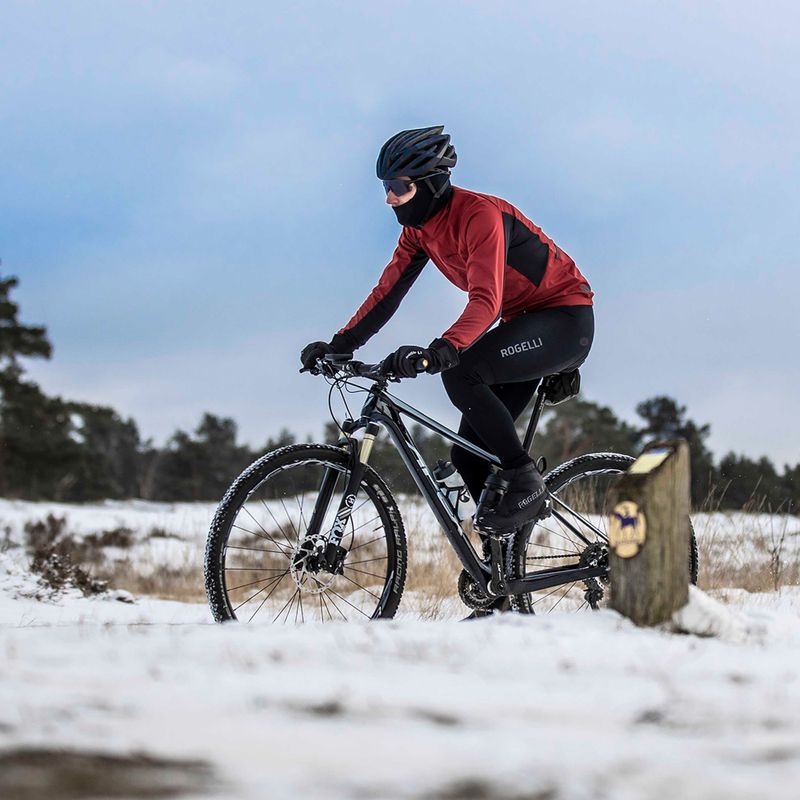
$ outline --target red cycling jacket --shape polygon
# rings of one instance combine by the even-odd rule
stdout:
[[[469,294],[464,312],[442,335],[459,350],[469,347],[499,319],[508,320],[537,309],[576,305],[592,305],[593,292],[572,259],[517,209],[503,199],[454,187],[450,202],[418,229],[404,227],[394,254],[375,287],[349,322],[339,332],[356,348],[362,345],[389,320],[429,259],[449,281]]]

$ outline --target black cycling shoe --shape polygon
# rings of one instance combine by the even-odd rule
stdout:
[[[508,535],[527,523],[549,515],[550,509],[547,503],[547,493],[542,477],[533,461],[518,468],[502,470],[499,475],[510,483],[507,490],[495,508],[477,514],[476,523],[482,532],[498,535]]]

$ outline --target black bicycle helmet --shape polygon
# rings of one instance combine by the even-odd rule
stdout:
[[[443,132],[444,125],[402,131],[390,138],[383,146],[379,154],[376,169],[378,178],[384,180],[406,176],[410,178],[421,177],[439,172],[447,172],[456,165],[457,157],[454,147],[450,143],[450,135]]]

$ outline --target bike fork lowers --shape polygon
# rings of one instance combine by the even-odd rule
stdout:
[[[350,450],[350,472],[347,483],[330,531],[319,532],[333,494],[338,475],[333,469],[326,470],[316,505],[308,529],[308,536],[316,541],[317,546],[322,549],[321,561],[330,572],[337,573],[341,571],[347,551],[340,544],[354,508],[359,487],[363,478],[379,427],[377,423],[371,422],[366,425],[365,433],[361,441],[351,438],[347,439]]]

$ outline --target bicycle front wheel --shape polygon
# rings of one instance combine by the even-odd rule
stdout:
[[[374,470],[367,468],[340,544],[347,552],[342,570],[337,573],[309,568],[304,548],[309,524],[324,481],[330,487],[318,530],[323,533],[331,529],[348,477],[349,451],[328,445],[295,445],[272,452],[257,460],[234,481],[217,509],[208,537],[205,556],[205,584],[210,605],[216,621],[238,620],[248,622],[296,623],[365,620],[394,616],[401,598],[406,575],[407,551],[401,515],[387,486]]]
[[[528,526],[515,536],[509,551],[507,567],[510,573],[518,576],[548,567],[576,566],[591,558],[607,559],[609,491],[616,478],[625,471],[635,459],[627,455],[612,453],[594,453],[575,458],[551,470],[543,480],[554,499],[553,504],[563,519],[551,516],[532,526]],[[591,579],[535,592],[511,596],[510,600],[513,610],[523,613],[542,613],[596,608],[608,603],[610,588],[607,580]],[[698,565],[698,551],[694,531],[689,520],[689,576],[691,583],[697,583]]]

